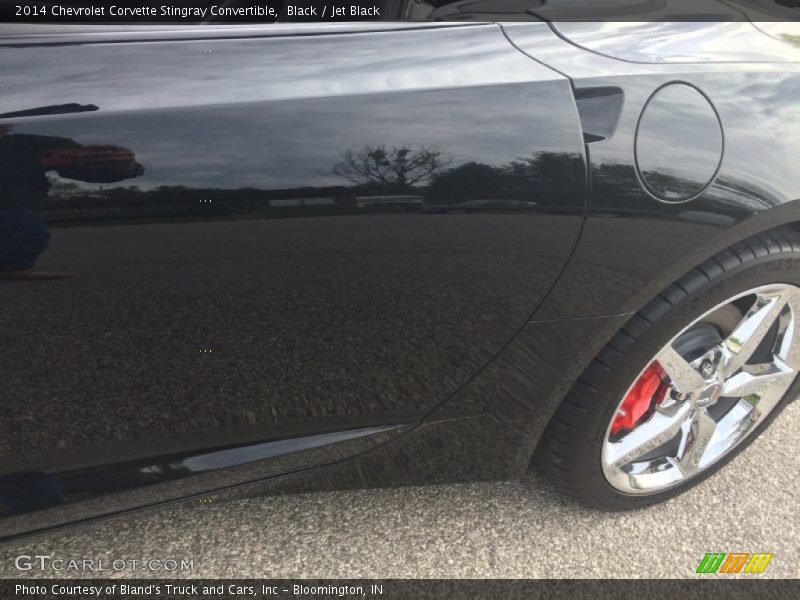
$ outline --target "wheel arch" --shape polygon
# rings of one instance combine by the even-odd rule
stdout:
[[[576,464],[569,442],[583,418],[590,424],[589,412],[597,413],[599,409],[606,410],[607,400],[603,400],[603,394],[624,397],[624,386],[629,380],[627,375],[642,365],[642,357],[654,356],[662,347],[664,331],[675,325],[671,312],[682,311],[682,319],[702,305],[696,299],[707,298],[706,292],[719,296],[744,283],[773,278],[775,269],[764,270],[762,259],[779,258],[791,251],[795,262],[800,251],[800,222],[796,219],[788,219],[771,227],[761,228],[751,235],[736,238],[722,249],[672,281],[636,312],[625,315],[617,330],[598,343],[599,350],[580,367],[580,373],[569,386],[563,397],[556,401],[557,407],[550,416],[541,436],[537,440],[533,460],[555,481],[579,496],[577,480],[570,481],[564,466],[571,461],[574,469]],[[789,283],[797,286],[800,276],[796,269],[796,262],[784,263],[778,270],[783,271]],[[799,383],[796,379],[779,402],[786,404],[791,393],[796,393]],[[617,511],[620,507],[609,504],[601,508]],[[593,505],[600,505],[584,495],[583,499]],[[783,282],[780,275],[774,282]],[[623,368],[622,376],[615,373]]]

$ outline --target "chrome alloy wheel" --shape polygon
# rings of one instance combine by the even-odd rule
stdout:
[[[756,288],[732,298],[708,311],[670,340],[639,375],[623,397],[606,432],[602,452],[602,467],[606,480],[617,490],[630,494],[645,494],[659,492],[692,478],[726,455],[752,432],[778,404],[795,378],[800,366],[800,288],[787,284],[776,284]],[[735,316],[726,332],[713,325],[722,313]]]

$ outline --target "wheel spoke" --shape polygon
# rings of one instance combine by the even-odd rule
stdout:
[[[624,436],[620,441],[610,444],[608,449],[611,466],[618,467],[633,462],[674,438],[681,429],[682,425],[691,411],[691,407],[687,404],[683,404],[675,414],[670,416],[656,411],[649,420],[639,425],[633,430]]]
[[[667,487],[684,479],[683,473],[679,469],[674,458],[669,457],[662,460],[656,460],[646,463],[639,463],[626,477],[628,485],[635,489],[644,490],[661,487]],[[673,468],[665,469],[666,464]]]
[[[692,428],[694,424],[694,416],[693,414],[684,420],[681,426],[681,438],[676,456],[678,460],[685,455],[689,448],[692,437]],[[677,465],[677,459],[674,463]]]
[[[794,380],[794,373],[791,378],[788,377],[782,381],[782,385],[776,385],[768,386],[757,396],[752,395],[741,397],[740,404],[745,402],[754,408],[752,418],[759,419],[763,415],[768,414],[778,404],[785,394],[791,384]]]
[[[691,426],[683,430],[684,435],[681,441],[681,446],[677,461],[677,464],[685,476],[690,476],[700,470],[702,458],[710,444],[716,430],[717,424],[704,408],[693,411]]]
[[[721,395],[728,397],[744,397],[754,395],[760,396],[771,389],[780,390],[780,396],[789,387],[796,375],[795,371],[775,356],[774,362],[759,366],[752,370],[743,370],[724,382]]]
[[[680,392],[684,394],[703,387],[705,382],[702,376],[679,354],[674,349],[670,342],[661,349],[661,351],[657,354],[656,359],[669,377],[672,383]]]
[[[761,401],[754,404],[741,398],[716,424],[716,428],[711,440],[706,449],[705,457],[715,458],[723,455],[735,445],[749,430],[753,428],[765,412],[761,410]],[[700,462],[700,467],[704,468],[708,460]]]
[[[739,324],[723,343],[727,356],[724,366],[726,375],[730,376],[735,374],[747,361],[759,346],[789,299],[784,295],[775,295],[771,296],[758,294],[756,301]]]
[[[800,343],[797,342],[800,337],[800,294],[796,293],[790,296],[788,301],[791,311],[788,317],[785,330],[780,342],[777,353],[787,365],[796,371],[800,370]]]

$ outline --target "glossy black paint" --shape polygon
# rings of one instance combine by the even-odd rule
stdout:
[[[98,111],[6,119],[0,150],[1,201],[17,234],[43,220],[49,230],[49,247],[37,258],[36,271],[70,274],[69,279],[2,281],[2,371],[10,374],[0,392],[6,412],[0,467],[14,512],[32,495],[17,483],[28,476],[37,490],[43,473],[61,485],[63,499],[93,497],[117,487],[117,509],[132,506],[122,491],[138,482],[173,498],[192,490],[154,482],[150,467],[232,446],[255,445],[331,432],[417,423],[451,396],[515,337],[557,278],[577,240],[586,201],[586,168],[581,134],[568,79],[516,52],[497,25],[430,30],[198,41],[16,46],[0,47],[0,69],[5,75],[4,111],[24,111],[57,104],[96,105]],[[71,519],[69,502],[39,513],[39,524]],[[217,475],[193,474],[195,490],[217,489]],[[435,39],[439,56],[434,60],[427,49]],[[237,480],[240,484],[253,479],[251,468]],[[185,474],[172,468],[161,479]]]
[[[0,119],[0,209],[15,215],[7,232],[46,224],[51,242],[36,260],[36,271],[69,274],[66,279],[0,279],[0,370],[8,375],[0,391],[6,413],[0,442],[0,484],[7,512],[23,513],[0,521],[0,538],[175,499],[213,493],[221,498],[345,487],[515,477],[523,471],[554,409],[586,364],[637,308],[689,268],[732,242],[778,224],[800,221],[797,126],[790,113],[797,104],[800,68],[780,56],[771,64],[698,62],[676,66],[655,56],[652,64],[615,59],[577,48],[543,22],[530,24],[344,30],[338,26],[285,32],[215,28],[206,41],[164,30],[121,36],[111,33],[0,41],[3,113],[44,114]],[[637,174],[633,142],[644,105],[657,89],[672,82],[698,90],[718,112],[725,138],[724,158],[709,187],[688,202],[662,202],[641,179],[683,191],[682,173],[693,172],[691,152],[703,152],[676,122],[647,126],[688,149],[665,160],[650,143],[647,169]],[[228,457],[214,468],[188,474],[184,466],[212,456]],[[96,106],[96,111],[46,113],[63,105]],[[640,39],[632,35],[614,49],[624,56],[626,40],[642,55]],[[691,40],[713,43],[690,35],[679,55],[692,57]]]
[[[790,44],[759,46],[765,36],[747,24],[704,24],[698,37],[698,25],[682,25],[674,36],[675,25],[649,23],[642,27],[657,43],[646,63],[644,36],[638,28],[626,23],[613,30],[609,24],[595,24],[595,29],[616,34],[615,56],[636,60],[620,60],[582,50],[561,37],[556,41],[544,31],[522,24],[509,24],[503,27],[517,47],[569,76],[577,91],[618,85],[626,99],[615,134],[608,140],[587,145],[590,160],[592,193],[588,217],[576,253],[549,297],[537,311],[535,319],[569,318],[626,313],[636,311],[666,286],[699,263],[737,241],[779,224],[800,221],[800,173],[795,167],[800,156],[795,116],[800,90],[800,67],[800,52]],[[661,165],[661,170],[649,174],[658,186],[692,198],[712,172],[712,181],[699,197],[688,201],[662,201],[655,198],[637,170],[634,158],[636,132],[649,99],[665,86],[692,87],[710,103],[722,126],[723,157],[714,175],[721,149],[711,113],[705,112],[707,127],[697,127],[696,115],[703,98],[687,96],[692,100],[661,110],[661,153],[658,144],[649,144],[647,165]],[[600,39],[587,24],[558,24],[559,35],[576,29],[583,39]],[[754,50],[769,48],[774,62]],[[727,52],[714,52],[715,43]],[[742,47],[738,56],[730,48]]]

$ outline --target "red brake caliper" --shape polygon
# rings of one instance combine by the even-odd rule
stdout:
[[[663,401],[669,388],[668,384],[664,381],[666,374],[658,362],[653,361],[644,371],[629,391],[615,415],[611,425],[611,433],[616,434],[623,430],[632,430],[642,417],[655,405]]]

